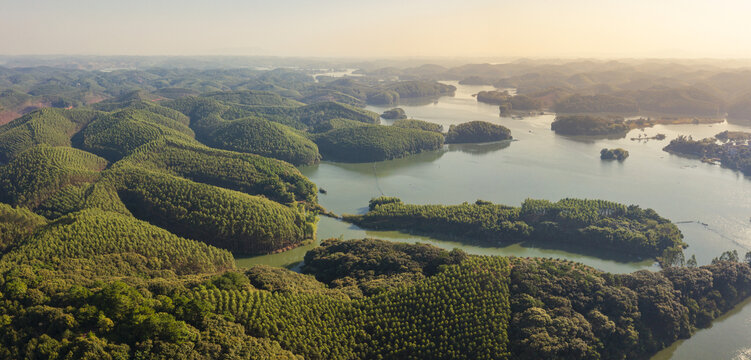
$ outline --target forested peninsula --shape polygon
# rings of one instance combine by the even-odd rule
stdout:
[[[519,207],[500,205],[480,200],[472,204],[466,203],[458,205],[418,205],[404,204],[400,199],[392,197],[373,198],[369,204],[369,211],[362,215],[344,215],[344,220],[368,229],[413,231],[419,233],[438,236],[450,235],[459,241],[465,241],[494,246],[503,246],[515,243],[527,242],[556,247],[573,247],[579,251],[609,250],[621,256],[654,258],[680,251],[687,246],[682,240],[683,236],[675,225],[652,210],[600,200],[563,199],[557,202],[528,199]]]
[[[751,176],[751,133],[743,132],[731,132],[725,131],[712,137],[699,140],[694,140],[692,137],[680,136],[672,141],[662,150],[675,154],[697,158],[703,161],[713,163],[718,162],[724,167],[739,171],[748,176]]]

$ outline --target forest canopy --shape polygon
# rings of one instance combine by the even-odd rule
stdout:
[[[473,204],[466,203],[458,205],[417,205],[405,204],[396,198],[374,198],[368,212],[363,215],[345,215],[344,219],[365,228],[383,230],[403,230],[438,236],[453,236],[459,241],[499,246],[523,242],[531,242],[542,245],[558,247],[574,247],[573,251],[613,250],[622,256],[658,258],[668,249],[676,249],[680,251],[687,246],[682,240],[683,236],[678,228],[668,220],[661,217],[652,209],[642,209],[634,205],[629,206],[602,200],[564,199],[557,202],[528,199],[519,207],[500,205],[480,200]]]
[[[504,126],[482,121],[472,121],[455,125],[451,125],[446,136],[446,143],[454,144],[461,143],[476,143],[489,142],[512,139],[510,130]]]

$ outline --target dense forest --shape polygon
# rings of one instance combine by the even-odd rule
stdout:
[[[0,138],[7,140],[0,151],[6,163],[0,165],[0,202],[27,208],[51,220],[84,211],[102,210],[144,220],[178,235],[239,253],[267,253],[290,248],[312,240],[315,236],[316,215],[319,210],[316,187],[289,163],[257,155],[210,148],[196,140],[208,121],[195,123],[188,114],[142,100],[145,95],[136,92],[110,101],[104,101],[89,109],[42,109],[28,114],[0,127]],[[210,105],[220,98],[244,104],[289,104],[277,95],[257,92],[223,94],[211,93],[204,96]],[[288,142],[279,151],[300,152]],[[290,134],[311,144],[310,140],[289,128]],[[318,151],[313,144],[313,160],[318,160]]]
[[[512,139],[509,129],[503,126],[482,121],[472,121],[455,125],[451,125],[446,136],[446,143],[454,144],[461,143],[477,143],[499,141]]]
[[[699,140],[695,140],[690,136],[680,136],[669,143],[663,150],[675,154],[699,158],[704,161],[711,162],[718,161],[722,166],[742,172],[743,174],[751,176],[751,149],[749,141],[751,134],[743,132],[729,132],[725,131],[712,137]]]
[[[632,128],[620,118],[616,119],[590,115],[557,115],[550,128],[558,134],[567,135],[584,135],[588,136],[607,135],[624,135]]]
[[[553,109],[558,113],[607,113],[630,114],[634,114],[639,112],[639,106],[633,99],[608,95],[597,95],[585,96],[577,94],[566,98],[556,103]]]
[[[718,96],[699,88],[690,87],[686,88],[672,89],[655,88],[616,92],[609,94],[585,95],[576,94],[565,98],[555,104],[553,108],[556,112],[565,113],[601,113],[632,114],[643,112],[667,115],[699,116],[704,117],[724,117],[725,104]]]
[[[345,215],[344,220],[369,229],[398,230],[410,231],[437,236],[451,236],[459,241],[468,241],[488,245],[499,246],[523,242],[533,242],[539,245],[568,248],[581,252],[604,250],[612,250],[625,257],[646,257],[655,258],[678,251],[687,246],[682,240],[683,236],[678,228],[668,220],[661,217],[652,209],[642,209],[635,205],[627,206],[609,201],[597,200],[564,199],[557,202],[528,199],[519,207],[500,205],[480,200],[472,204],[466,203],[458,205],[418,205],[404,204],[400,199],[392,197],[381,197],[370,200],[368,213],[362,215]]]
[[[440,149],[444,142],[444,136],[439,133],[412,128],[388,126],[368,125],[369,126],[350,127],[331,130],[314,137],[324,158],[340,161],[357,162],[367,162],[387,160],[427,151]]]
[[[416,129],[435,132],[442,133],[443,131],[443,127],[442,125],[429,122],[421,120],[411,119],[401,119],[396,121],[391,125],[394,127],[403,128]]]
[[[423,244],[398,244],[372,239],[345,241],[331,239],[307,254],[303,274],[261,266],[238,272],[227,253],[180,238],[121,215],[85,212],[50,223],[28,221],[29,214],[2,207],[4,222],[36,228],[35,235],[0,259],[2,299],[0,303],[0,356],[5,358],[94,359],[140,358],[369,359],[392,358],[417,359],[608,359],[645,358],[677,340],[685,338],[748,296],[751,289],[751,266],[729,256],[703,267],[674,267],[658,272],[643,271],[626,275],[607,274],[577,263],[560,260],[470,256],[459,250],[447,251]],[[101,247],[99,239],[121,233],[117,247]],[[64,247],[67,242],[75,239],[85,246]],[[146,234],[159,241],[138,242]],[[101,267],[97,266],[104,258],[112,265]],[[54,259],[46,249],[59,249]],[[98,224],[99,235],[95,236],[93,223]]]

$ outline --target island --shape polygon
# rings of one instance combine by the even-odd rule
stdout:
[[[603,160],[615,160],[622,161],[629,157],[629,153],[626,149],[619,148],[609,149],[605,148],[600,151],[600,158]]]
[[[392,120],[407,119],[407,116],[405,112],[402,108],[395,108],[384,111],[381,115],[382,119]]]
[[[446,143],[452,144],[465,143],[478,143],[508,140],[512,139],[509,129],[503,126],[482,121],[472,121],[455,125],[451,125],[446,136]]]
[[[624,257],[637,258],[656,258],[675,251],[680,251],[687,246],[682,240],[683,236],[677,227],[667,219],[661,217],[653,210],[600,200],[564,199],[557,202],[528,199],[519,207],[501,205],[479,200],[475,203],[454,205],[420,205],[404,204],[400,199],[392,197],[380,197],[370,200],[368,212],[362,215],[344,215],[343,219],[366,229],[387,230],[401,230],[436,236],[451,236],[460,241],[495,246],[504,246],[516,243],[528,242],[562,248],[574,248],[578,251],[588,252],[607,250]]]

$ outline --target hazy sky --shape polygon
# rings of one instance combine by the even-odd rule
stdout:
[[[751,58],[751,26],[747,18],[751,12],[751,1],[745,0],[569,0],[470,0],[458,1],[436,0],[262,0],[0,0],[0,54],[182,55],[244,55],[388,57],[397,56],[511,56],[556,57],[588,56],[603,57],[720,57]]]

